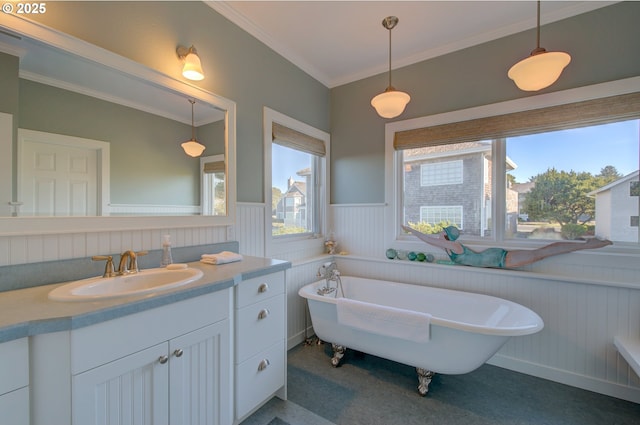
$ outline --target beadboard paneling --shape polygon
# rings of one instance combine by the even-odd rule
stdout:
[[[163,235],[170,234],[173,246],[179,247],[226,242],[226,226],[213,227],[205,227],[170,229],[160,229],[108,232],[92,232],[72,234],[58,234],[7,236],[0,236],[0,266],[41,262],[119,253],[129,249],[138,250],[160,249]]]
[[[338,251],[346,251],[352,254],[364,256],[375,256],[380,257],[384,255],[384,204],[364,204],[362,205],[331,205],[330,209],[331,225],[332,230],[338,243]]]
[[[259,203],[237,203],[236,213],[235,238],[240,243],[240,253],[247,255],[265,257],[265,230],[264,226],[265,220],[265,204]]]

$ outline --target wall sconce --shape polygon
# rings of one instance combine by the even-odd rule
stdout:
[[[194,46],[187,48],[183,46],[178,46],[177,51],[178,57],[185,62],[184,63],[182,74],[185,78],[196,81],[202,80],[204,79],[204,75],[200,59]]]
[[[547,87],[555,83],[560,76],[564,68],[568,65],[571,60],[571,56],[567,53],[563,52],[548,52],[543,48],[540,47],[540,0],[537,3],[537,47],[531,52],[530,56],[520,61],[511,67],[508,72],[508,77],[513,80],[517,87],[524,91],[536,91]]]
[[[201,144],[197,141],[195,137],[194,114],[194,108],[195,100],[189,99],[187,100],[191,103],[192,109],[192,134],[191,139],[182,143],[181,145],[186,154],[192,157],[196,157],[200,156],[205,149],[205,146]]]
[[[410,100],[410,96],[406,93],[395,89],[391,84],[391,30],[398,24],[398,18],[394,16],[389,16],[382,21],[382,25],[389,31],[389,71],[388,75],[389,79],[389,84],[383,93],[377,95],[371,100],[371,104],[379,115],[384,118],[394,118],[402,114],[407,104]]]

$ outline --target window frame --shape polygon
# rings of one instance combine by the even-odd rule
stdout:
[[[265,229],[265,256],[273,255],[282,245],[296,241],[314,240],[322,237],[327,231],[327,208],[329,197],[330,134],[265,106],[263,112],[264,179],[265,209],[264,225]],[[316,169],[315,184],[317,189],[314,201],[317,205],[317,231],[313,234],[308,233],[300,234],[273,236],[272,231],[271,207],[272,203],[272,162],[273,126],[276,123],[324,142],[325,153],[324,157],[315,156]]]
[[[403,165],[402,156],[395,149],[394,144],[396,133],[405,131],[438,126],[484,118],[489,118],[507,114],[531,111],[538,109],[632,93],[640,92],[640,76],[625,79],[551,93],[542,94],[476,107],[389,123],[385,124],[385,246],[403,247],[407,248],[417,242],[417,238],[404,233],[400,227],[403,214]],[[505,210],[506,206],[505,191],[498,191],[492,195],[492,205],[494,230],[491,237],[482,240],[462,237],[469,245],[500,245],[506,247],[528,246],[532,247],[548,243],[544,241],[520,241],[505,238]],[[498,160],[492,170],[492,177],[495,187],[506,187],[506,174],[505,165]],[[494,158],[506,158],[506,139],[498,139],[492,146]],[[636,252],[640,250],[639,244],[619,242],[614,245],[619,248]]]

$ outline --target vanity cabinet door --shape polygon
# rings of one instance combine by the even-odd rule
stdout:
[[[174,425],[218,425],[231,423],[231,413],[229,408],[231,401],[231,392],[229,388],[231,359],[227,348],[230,343],[229,339],[228,320],[224,320],[169,341],[170,423]]]
[[[0,343],[0,422],[15,425],[28,425],[30,421],[29,408],[29,369],[28,360],[29,356],[27,338]]]
[[[73,424],[85,425],[98,424],[141,425],[168,425],[169,378],[168,343],[162,343],[74,376],[72,378],[73,407],[72,408]]]

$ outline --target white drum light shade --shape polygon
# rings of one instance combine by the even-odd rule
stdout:
[[[406,106],[410,100],[410,97],[407,93],[395,90],[388,90],[376,96],[371,100],[371,104],[379,115],[384,118],[394,118],[402,114]]]
[[[546,52],[533,54],[517,63],[510,68],[508,72],[508,77],[513,80],[517,87],[524,91],[536,91],[548,87],[557,81],[565,67],[570,63],[571,59],[570,55],[564,52]]]
[[[205,149],[205,146],[201,144],[195,140],[190,140],[182,143],[181,146],[186,154],[192,157],[198,157],[202,154]]]

